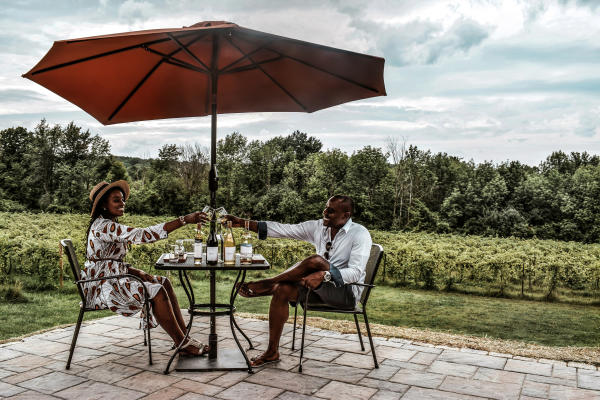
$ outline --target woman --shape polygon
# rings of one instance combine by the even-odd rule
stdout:
[[[194,212],[171,221],[144,228],[133,228],[118,223],[116,219],[124,214],[125,201],[129,198],[130,188],[126,181],[120,180],[109,184],[104,181],[96,185],[90,192],[91,208],[91,218],[87,233],[85,266],[82,270],[82,279],[100,278],[104,276],[123,274],[132,274],[142,279],[147,290],[151,308],[150,326],[155,327],[157,323],[161,325],[177,345],[185,338],[186,326],[171,283],[166,277],[150,275],[123,262],[129,244],[137,244],[150,243],[167,237],[169,233],[188,223],[207,222],[206,213]],[[112,280],[89,282],[84,285],[84,293],[89,305],[98,309],[107,308],[124,316],[131,316],[141,312],[142,323],[145,327],[146,321],[143,311],[143,285],[137,280],[126,277]],[[188,339],[181,351],[193,355],[202,355],[208,351],[208,347],[193,339]]]

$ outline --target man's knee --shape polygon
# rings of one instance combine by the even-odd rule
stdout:
[[[273,289],[273,297],[280,299],[287,300],[287,301],[295,299],[297,295],[297,291],[298,291],[296,286],[288,283],[281,282],[276,284]]]

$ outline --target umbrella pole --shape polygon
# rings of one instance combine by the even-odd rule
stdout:
[[[213,35],[213,49],[211,71],[211,167],[209,173],[210,207],[214,210],[216,207],[216,192],[218,188],[218,177],[216,164],[217,128],[217,90],[218,76],[217,67],[218,45],[218,35]],[[213,360],[217,358],[217,346],[218,338],[216,332],[216,319],[215,315],[216,295],[216,270],[210,269],[210,302],[211,306],[209,342],[209,353],[208,357]],[[211,224],[211,235],[215,228],[215,224]],[[216,219],[216,213],[213,212],[212,220]]]

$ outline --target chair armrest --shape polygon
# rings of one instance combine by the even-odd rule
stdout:
[[[80,284],[88,282],[92,282],[96,281],[107,280],[117,279],[127,277],[127,278],[131,278],[138,281],[142,284],[142,287],[144,292],[144,296],[147,300],[148,293],[147,292],[146,286],[144,285],[144,281],[140,278],[134,275],[130,274],[121,274],[119,275],[106,276],[99,278],[97,278],[87,279],[75,281],[75,283],[79,285]]]
[[[346,285],[354,285],[358,286],[367,287],[373,288],[377,286],[375,285],[367,284],[363,283],[355,282],[353,283],[349,283]]]

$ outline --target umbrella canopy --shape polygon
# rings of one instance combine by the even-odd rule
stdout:
[[[219,21],[205,21],[185,28],[138,31],[68,40],[57,41],[39,63],[23,76],[47,88],[83,109],[104,125],[146,120],[211,115],[211,164],[209,182],[211,208],[215,206],[215,195],[218,185],[216,166],[216,117],[218,113],[262,112],[288,111],[310,112],[347,102],[386,94],[383,78],[384,59],[251,30],[229,22]]]
[[[354,100],[386,94],[383,79],[384,59],[287,38],[244,28],[232,23],[220,21],[206,21],[185,28],[139,31],[69,40],[57,41],[39,63],[23,76],[34,81],[80,107],[104,125],[145,120],[209,115],[213,113],[212,105],[216,103],[216,113],[265,112],[287,111],[311,112]]]

